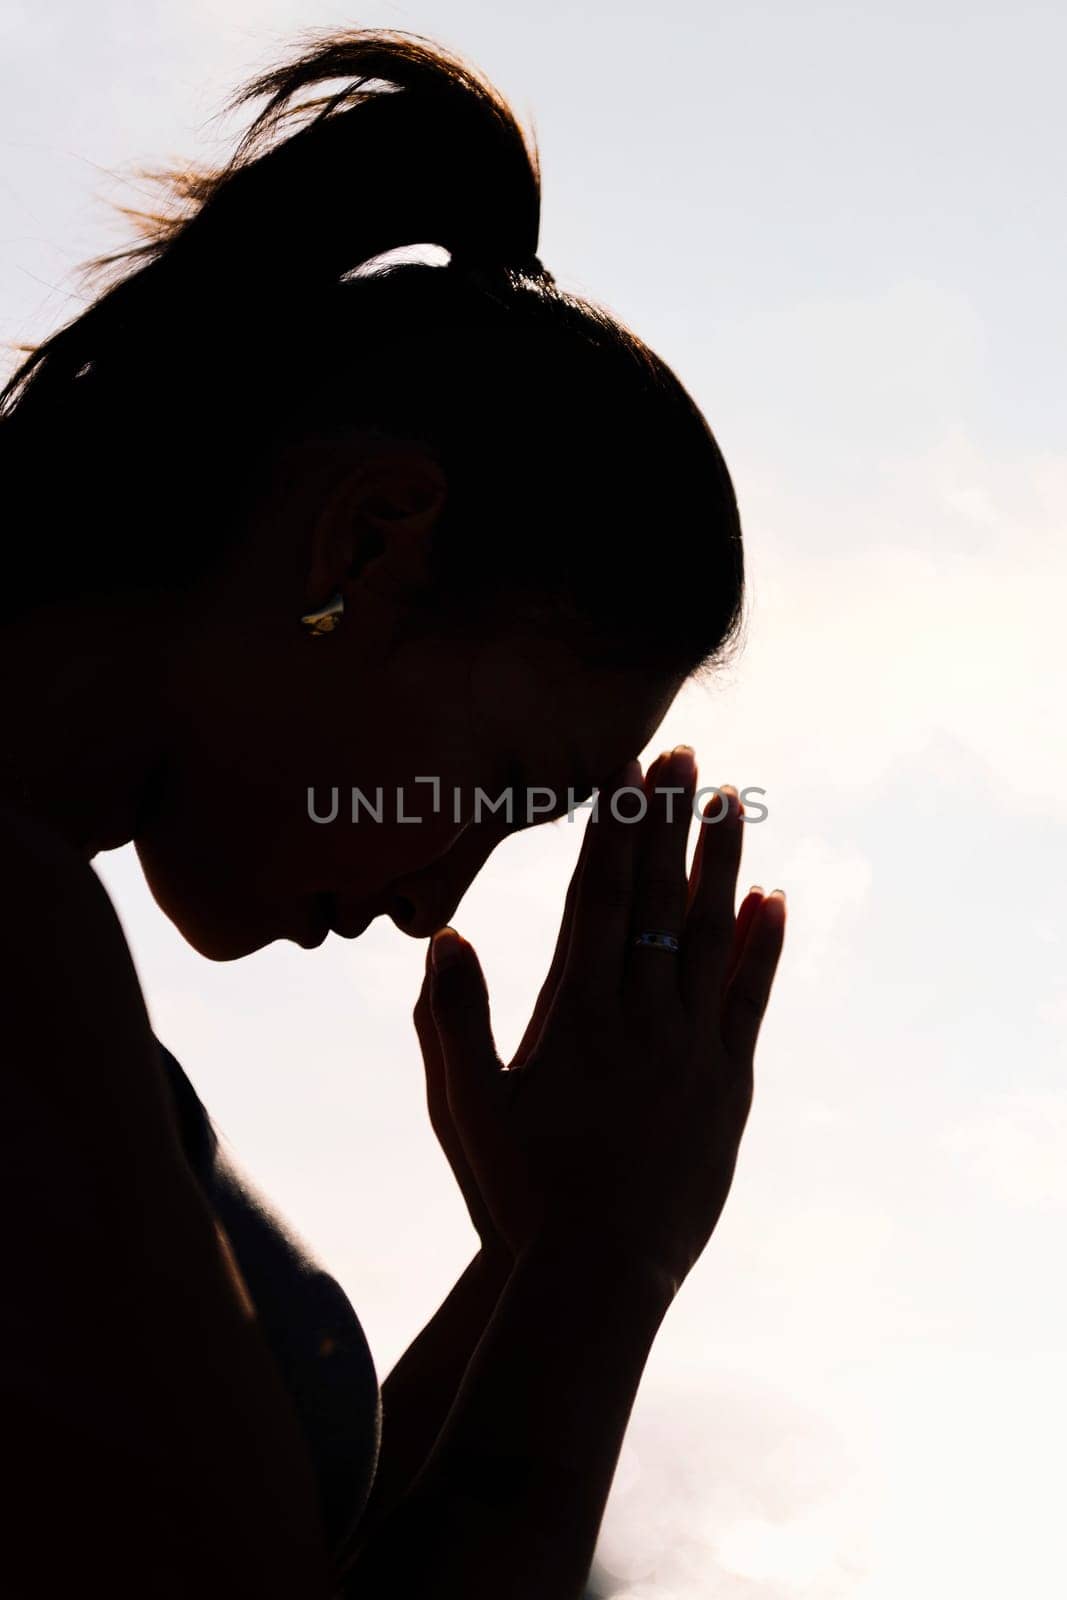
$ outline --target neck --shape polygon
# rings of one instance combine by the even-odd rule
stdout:
[[[61,835],[86,858],[129,842],[138,832],[161,769],[158,665],[166,649],[152,626],[160,621],[145,607],[99,602],[88,605],[51,607],[20,618],[0,630],[0,798],[5,807],[29,814]]]

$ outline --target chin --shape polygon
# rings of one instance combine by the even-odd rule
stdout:
[[[207,959],[218,962],[234,961],[277,942],[290,942],[305,950],[318,949],[335,928],[331,912],[332,900],[325,896],[313,896],[284,913],[276,909],[273,913],[263,912],[258,918],[228,916],[226,906],[215,906],[210,914],[203,908],[164,909],[189,944]],[[345,931],[344,937],[357,937],[369,919],[361,919],[351,932]]]
[[[193,924],[179,917],[170,918],[187,943],[206,959],[221,963],[237,960],[254,953],[275,941],[280,936],[267,932],[257,933],[247,928],[226,927],[218,924],[206,927],[200,922]]]
[[[230,962],[254,953],[282,937],[296,937],[268,924],[266,919],[259,921],[227,915],[226,908],[191,905],[187,900],[177,901],[161,894],[149,879],[149,884],[158,905],[183,938],[197,953],[214,962]]]
[[[310,938],[321,944],[317,928],[296,908],[283,915],[278,906],[257,905],[254,894],[232,882],[222,886],[201,874],[196,877],[160,856],[151,856],[139,847],[138,852],[146,883],[157,905],[189,945],[207,960],[223,963],[240,959],[284,938],[310,947]]]

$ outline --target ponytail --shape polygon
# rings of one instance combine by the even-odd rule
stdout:
[[[157,213],[129,213],[144,237],[141,244],[91,263],[90,272],[123,266],[135,268],[70,325],[30,354],[0,395],[0,416],[24,407],[43,416],[85,372],[131,352],[154,359],[164,338],[175,350],[244,328],[261,334],[264,316],[276,330],[288,314],[299,319],[314,292],[331,286],[371,259],[399,247],[431,242],[447,249],[457,262],[488,268],[542,269],[536,257],[540,219],[540,177],[537,157],[501,95],[468,65],[418,36],[381,31],[356,31],[311,42],[307,51],[246,83],[224,108],[233,112],[263,98],[265,102],[227,164],[217,170],[150,174],[166,193],[169,208]],[[308,89],[348,79],[340,90],[301,101]],[[298,118],[304,125],[281,138]]]
[[[538,155],[498,91],[465,63],[418,36],[384,31],[306,37],[295,57],[244,85],[227,109],[264,102],[225,166],[156,174],[165,199],[158,211],[131,213],[140,241],[88,269],[115,279],[81,315],[30,353],[0,394],[0,478],[5,516],[3,612],[11,618],[50,599],[170,594],[197,586],[271,497],[274,467],[289,444],[368,428],[423,442],[441,461],[450,489],[433,548],[432,626],[499,620],[501,603],[565,634],[585,653],[683,675],[719,654],[741,624],[742,542],[731,481],[710,429],[673,372],[604,309],[560,289],[537,257],[541,198]],[[443,247],[449,265],[382,263],[389,253],[420,244]]]

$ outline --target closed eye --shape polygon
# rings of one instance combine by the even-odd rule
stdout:
[[[529,786],[522,782],[516,781],[510,786],[513,797],[512,821],[505,824],[505,834],[513,834],[538,826],[549,824],[558,824],[567,820],[571,808],[587,800],[592,796],[595,786],[591,784],[571,785],[563,789],[556,797],[555,815],[542,810],[536,810],[532,818],[529,813],[530,801],[543,808],[546,798],[544,791],[545,786]]]

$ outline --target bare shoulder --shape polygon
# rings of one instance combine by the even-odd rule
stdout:
[[[0,880],[5,888],[0,908],[0,1096],[5,1108],[1,1136],[5,1150],[32,1131],[37,1135],[37,1176],[60,1188],[81,1180],[89,1163],[93,1171],[120,1174],[142,1148],[177,1163],[176,1135],[157,1050],[131,954],[111,900],[92,866],[52,831],[24,816],[0,811]],[[46,1167],[39,1157],[45,1149],[50,1155]]]
[[[309,1460],[299,1424],[214,1217],[184,1156],[163,1070],[120,921],[96,872],[58,839],[21,817],[0,816],[0,879],[6,888],[0,918],[0,1244],[4,1265],[4,1313],[0,1320],[0,1396],[8,1454],[19,1463],[5,1518],[4,1593],[40,1593],[41,1550],[48,1550],[49,1593],[74,1592],[96,1577],[112,1595],[202,1593],[206,1572],[219,1577],[213,1592],[270,1600],[327,1595],[326,1560]],[[115,1539],[115,1505],[122,1507],[121,1538]]]

